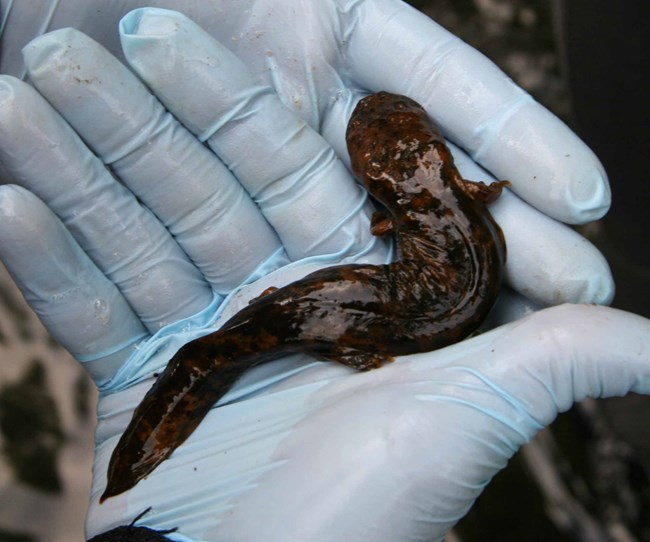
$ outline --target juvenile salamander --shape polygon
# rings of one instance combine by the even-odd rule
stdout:
[[[504,237],[485,206],[497,198],[506,182],[472,183],[462,179],[440,132],[421,106],[407,97],[382,92],[362,99],[351,116],[346,135],[353,171],[385,210],[374,214],[371,225],[373,235],[394,235],[398,253],[398,261],[385,265],[342,265],[323,269],[263,296],[233,316],[220,330],[185,344],[175,355],[135,411],[131,421],[113,453],[108,470],[108,484],[101,500],[128,490],[165,460],[193,431],[214,404],[249,367],[292,353],[303,352],[323,360],[337,361],[358,370],[374,369],[394,356],[434,350],[462,340],[478,327],[497,298],[506,253]]]

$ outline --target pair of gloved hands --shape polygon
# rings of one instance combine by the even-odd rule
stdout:
[[[426,541],[442,539],[513,453],[577,399],[650,391],[650,321],[598,305],[610,302],[614,289],[606,262],[593,246],[562,223],[584,223],[604,215],[610,202],[606,177],[596,158],[570,130],[506,78],[494,65],[427,18],[397,0],[268,0],[147,2],[183,12],[202,26],[175,12],[145,9],[128,13],[139,1],[81,3],[63,0],[41,18],[18,3],[3,5],[2,70],[21,76],[20,48],[49,28],[76,27],[42,35],[24,47],[24,67],[37,90],[10,76],[0,76],[0,159],[12,184],[0,186],[0,257],[47,328],[88,370],[101,390],[94,479],[87,529],[89,537],[127,523],[148,507],[152,509],[140,523],[154,529],[179,528],[168,538],[181,541],[253,540],[302,541]],[[456,161],[466,179],[491,180],[473,159],[513,187],[491,209],[508,243],[507,284],[483,334],[443,350],[401,358],[383,369],[355,375],[345,367],[296,356],[251,369],[229,392],[184,445],[133,490],[100,504],[108,460],[136,405],[173,353],[184,343],[227,318],[270,285],[283,285],[316,268],[344,261],[385,262],[391,257],[391,245],[370,235],[371,203],[350,175],[344,137],[347,120],[360,96],[379,89],[408,95],[424,105],[450,139],[463,147],[472,159],[453,146]],[[110,53],[121,56],[116,29],[119,21],[121,52],[148,89]],[[538,306],[580,302],[534,312]],[[101,40],[109,52],[80,32]]]

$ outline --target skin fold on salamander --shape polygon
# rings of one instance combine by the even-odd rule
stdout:
[[[398,252],[397,261],[384,265],[353,264],[325,268],[259,298],[233,316],[220,330],[187,343],[178,351],[141,402],[114,451],[108,469],[108,483],[101,500],[125,492],[150,473],[187,439],[210,409],[250,366],[301,351],[322,360],[336,361],[361,371],[377,368],[395,356],[434,350],[457,342],[471,334],[484,319],[498,295],[506,256],[505,239],[485,206],[499,196],[507,180],[488,185],[463,181],[439,130],[420,105],[407,97],[381,92],[362,99],[351,116],[346,135],[353,171],[384,209],[372,216],[372,234],[394,236]]]

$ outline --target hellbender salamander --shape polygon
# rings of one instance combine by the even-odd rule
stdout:
[[[479,326],[495,301],[500,285],[506,250],[503,235],[485,206],[500,195],[505,180],[488,185],[463,181],[440,132],[421,106],[407,97],[382,92],[362,99],[351,116],[346,135],[353,171],[384,210],[374,214],[371,226],[373,235],[394,235],[398,253],[397,261],[384,265],[353,264],[324,268],[260,298],[233,316],[220,330],[185,344],[175,355],[139,405],[113,453],[108,470],[108,483],[102,500],[132,488],[183,443],[217,401],[249,367],[296,352],[307,353],[319,359],[336,361],[358,370],[374,369],[395,356],[434,350],[462,340]]]

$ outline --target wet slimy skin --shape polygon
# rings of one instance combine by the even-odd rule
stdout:
[[[506,251],[503,235],[485,206],[499,196],[505,181],[488,185],[463,181],[439,130],[419,105],[407,97],[382,92],[362,99],[351,116],[346,135],[353,171],[384,210],[373,215],[372,232],[376,235],[394,235],[398,253],[397,261],[384,265],[353,264],[325,268],[263,296],[233,316],[220,330],[185,344],[175,355],[135,411],[110,460],[107,485],[102,500],[128,490],[165,460],[192,433],[206,414],[248,367],[293,353],[303,352],[322,360],[334,360],[361,371],[376,368],[396,356],[433,350],[458,342],[474,331],[482,322],[495,301],[500,286]]]

